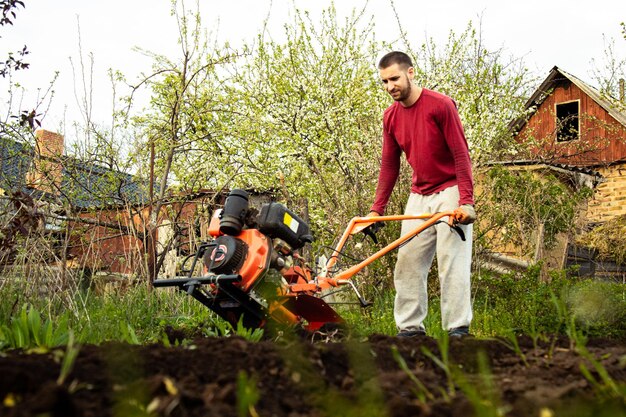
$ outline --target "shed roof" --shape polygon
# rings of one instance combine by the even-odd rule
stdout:
[[[495,161],[487,163],[486,166],[492,167],[497,166],[502,166],[525,167],[525,169],[546,169],[560,175],[564,175],[572,179],[571,183],[577,187],[586,186],[590,188],[594,188],[600,183],[604,181],[604,177],[597,171],[591,168],[552,162],[547,162],[539,160],[532,160],[501,161]]]
[[[554,66],[547,77],[534,93],[533,93],[525,104],[525,110],[536,108],[529,115],[514,120],[509,126],[511,130],[518,131],[523,127],[530,117],[549,95],[552,90],[556,85],[564,80],[568,80],[573,83],[605,110],[617,121],[626,127],[626,112],[623,110],[624,106],[619,104],[618,100],[612,97],[602,93],[594,87],[583,81],[577,77],[565,71],[557,66]]]

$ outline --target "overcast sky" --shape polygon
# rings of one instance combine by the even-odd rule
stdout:
[[[27,8],[19,10],[13,26],[0,27],[0,55],[4,61],[8,51],[27,45],[31,53],[27,58],[32,68],[15,74],[15,80],[30,90],[24,108],[29,106],[37,87],[45,88],[57,70],[60,75],[55,85],[56,97],[43,125],[49,130],[59,130],[60,125],[80,118],[76,105],[71,57],[75,67],[79,64],[78,21],[80,25],[82,50],[84,54],[92,53],[94,58],[94,94],[96,120],[106,124],[111,107],[110,85],[106,73],[109,68],[121,71],[131,82],[143,71],[149,71],[151,61],[133,49],[137,47],[172,57],[176,56],[176,21],[170,14],[171,4],[170,0],[24,0]],[[606,39],[615,39],[617,55],[626,58],[626,42],[621,33],[620,22],[626,21],[626,0],[528,0],[521,2],[498,0],[394,0],[404,28],[408,31],[410,41],[415,45],[421,44],[427,36],[443,43],[451,30],[461,33],[472,20],[477,27],[481,16],[483,38],[488,48],[494,49],[502,47],[511,55],[524,58],[529,68],[542,78],[556,65],[584,80],[591,82],[591,59],[602,60]],[[244,40],[251,40],[259,30],[265,17],[270,15],[270,32],[281,33],[283,24],[288,21],[292,0],[200,0],[203,23],[217,33],[219,38],[238,46]],[[378,41],[394,41],[398,36],[396,20],[388,0],[335,0],[338,15],[343,16],[367,4],[367,15],[374,15]],[[297,8],[310,11],[313,19],[332,2],[328,0],[295,0]],[[6,80],[0,80],[0,98],[6,97]],[[195,2],[187,0],[187,7],[193,7]],[[5,115],[6,106],[0,108]]]

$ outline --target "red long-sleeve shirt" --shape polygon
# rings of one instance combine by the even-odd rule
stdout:
[[[411,192],[425,195],[433,194],[451,186],[458,185],[460,196],[459,204],[474,204],[473,191],[473,180],[469,152],[461,121],[454,100],[444,95],[424,88],[419,98],[413,105],[406,107],[395,101],[385,112],[383,118],[383,142],[381,166],[375,200],[371,210],[383,214],[399,174],[401,153],[404,152],[413,171]]]

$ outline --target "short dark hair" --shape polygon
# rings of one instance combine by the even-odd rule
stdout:
[[[412,59],[405,53],[400,51],[392,51],[383,56],[380,60],[378,66],[379,69],[384,69],[390,67],[391,65],[398,64],[406,68],[413,67]]]

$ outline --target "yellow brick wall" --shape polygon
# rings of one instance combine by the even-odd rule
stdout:
[[[54,194],[58,193],[62,178],[62,166],[59,158],[63,156],[64,150],[64,137],[59,134],[41,129],[36,131],[36,141],[34,149],[36,155],[32,169],[27,173],[26,180],[28,186],[34,188]]]
[[[593,198],[589,202],[588,206],[587,217],[590,222],[602,222],[607,221],[616,216],[626,214],[626,163],[598,169],[596,170],[604,177],[604,181],[596,187]]]

